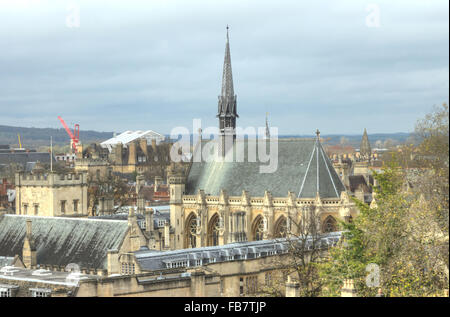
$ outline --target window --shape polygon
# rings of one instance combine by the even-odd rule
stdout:
[[[12,297],[11,294],[11,289],[9,288],[0,288],[0,297]]]
[[[337,223],[335,219],[331,216],[328,216],[324,222],[323,227],[323,232],[325,233],[337,231]]]
[[[244,279],[242,276],[239,280],[239,293],[241,296],[244,295]]]
[[[39,204],[34,204],[34,214],[37,215],[38,215],[39,208]]]
[[[122,275],[131,275],[135,274],[135,264],[133,263],[122,262],[122,271],[121,269]]]
[[[49,289],[41,289],[37,288],[35,289],[30,289],[32,298],[33,297],[50,297],[51,295],[51,290]]]
[[[24,214],[26,215],[28,212],[28,204],[23,204]]]
[[[271,286],[272,284],[272,273],[270,272],[266,272],[265,275],[265,282],[266,286]]]
[[[254,227],[254,241],[263,240],[264,236],[265,229],[265,225],[263,217],[259,216],[255,222]]]
[[[202,266],[202,259],[198,259],[195,261],[196,265],[197,266]]]
[[[61,212],[63,215],[66,211],[66,200],[61,200]]]
[[[79,200],[78,199],[74,199],[76,200],[73,200],[73,209],[76,214],[78,211],[78,204]]]
[[[159,219],[158,222],[158,227],[164,227],[165,225],[165,221],[166,223],[165,219]]]
[[[247,294],[254,294],[256,293],[258,289],[257,276],[250,276],[246,277],[246,286]]]

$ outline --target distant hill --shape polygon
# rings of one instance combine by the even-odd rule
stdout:
[[[384,144],[391,141],[392,145],[401,144],[405,143],[407,139],[411,137],[413,133],[406,133],[400,132],[398,133],[384,133],[368,134],[369,141],[371,144],[372,148],[374,148],[377,141],[381,141],[382,144]],[[322,135],[321,133],[322,142],[330,145],[334,145],[341,144],[341,139],[345,138],[346,145],[352,146],[356,148],[359,148],[362,139],[362,135],[335,135],[337,134],[329,135]],[[315,136],[309,135],[283,135],[279,138],[305,137],[310,138]]]
[[[7,144],[17,146],[18,144],[18,134],[20,134],[22,146],[28,148],[36,148],[40,146],[49,146],[51,136],[53,139],[53,144],[63,146],[70,144],[70,139],[66,131],[62,128],[58,129],[50,128],[30,128],[7,126],[0,125],[0,144]],[[103,132],[89,131],[80,130],[80,139],[82,144],[89,144],[93,142],[98,142],[103,141],[113,136],[113,132]]]
[[[30,128],[7,126],[0,125],[0,144],[8,144],[14,146],[18,146],[18,141],[17,134],[20,134],[22,145],[27,148],[36,148],[42,146],[48,146],[50,142],[50,136],[53,136],[53,145],[66,146],[70,143],[69,137],[63,128],[58,129],[50,128]],[[394,145],[403,143],[412,135],[409,133],[378,133],[368,135],[372,147],[375,147],[376,142],[379,141],[383,144],[388,141]],[[324,144],[334,145],[339,144],[343,141],[348,145],[358,148],[361,141],[362,135],[335,135],[321,135]],[[87,145],[94,142],[101,142],[113,137],[113,132],[100,132],[89,130],[80,130],[80,139],[83,144]],[[315,137],[315,135],[282,135],[278,138],[292,138],[305,137],[310,138]]]

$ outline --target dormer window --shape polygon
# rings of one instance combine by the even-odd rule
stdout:
[[[35,288],[30,288],[31,296],[34,297],[51,297],[51,289]]]

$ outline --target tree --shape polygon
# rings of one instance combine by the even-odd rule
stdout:
[[[380,286],[386,296],[431,296],[442,295],[442,290],[448,287],[449,274],[448,265],[448,165],[448,106],[444,104],[442,108],[438,108],[417,123],[416,134],[422,137],[418,148],[407,144],[398,155],[393,158],[380,174],[374,172],[374,178],[378,184],[374,189],[375,204],[369,206],[355,199],[361,214],[350,224],[344,224],[344,237],[340,244],[330,252],[330,261],[321,265],[321,275],[324,285],[323,295],[337,295],[343,278],[355,278],[358,293],[363,296],[373,296],[376,289],[369,289],[365,283],[365,268],[368,263],[376,263],[380,269]],[[402,153],[412,154],[417,153],[414,168]],[[406,147],[410,152],[404,151]]]
[[[125,205],[128,204],[133,194],[129,189],[126,182],[117,175],[111,174],[112,175],[95,177],[89,174],[88,181],[88,190],[89,208],[91,211],[91,216],[95,216],[97,208],[100,202],[100,198],[113,198],[115,205],[113,212],[115,212]]]
[[[315,297],[320,295],[322,286],[321,280],[319,277],[319,263],[324,259],[328,246],[324,246],[322,242],[323,234],[321,233],[320,216],[314,206],[305,206],[297,213],[288,217],[285,237],[288,245],[288,253],[280,259],[274,260],[270,263],[270,266],[277,266],[283,274],[274,276],[270,285],[266,285],[260,289],[260,293],[267,296],[281,296],[284,292],[287,275],[291,277],[291,281],[299,283],[299,297]]]

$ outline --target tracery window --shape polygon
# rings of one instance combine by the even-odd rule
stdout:
[[[196,246],[196,240],[197,224],[197,220],[194,214],[191,214],[186,223],[187,224],[186,229],[186,240],[187,248],[195,248]]]
[[[263,240],[264,236],[265,227],[264,223],[264,220],[260,215],[255,222],[254,227],[254,240],[258,241],[259,240]]]
[[[286,237],[287,229],[287,221],[285,217],[281,217],[277,222],[275,228],[274,234],[275,238],[281,238]]]
[[[210,246],[215,246],[219,245],[219,236],[221,228],[220,217],[216,214],[211,218],[210,223],[208,230],[208,241]]]
[[[325,233],[337,231],[337,223],[333,216],[328,216],[325,220],[323,224],[323,232],[325,232]]]

